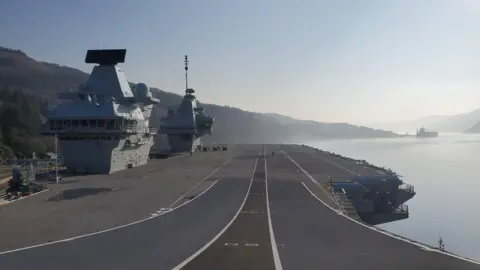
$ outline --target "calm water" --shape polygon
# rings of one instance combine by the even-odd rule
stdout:
[[[440,134],[439,138],[418,139],[414,138],[354,140],[332,140],[303,142],[308,145],[358,159],[364,159],[376,165],[388,167],[402,176],[405,182],[414,185],[417,195],[407,203],[410,211],[410,219],[382,225],[380,227],[403,236],[436,246],[440,234],[444,241],[446,250],[480,261],[480,159],[480,135],[448,134]]]

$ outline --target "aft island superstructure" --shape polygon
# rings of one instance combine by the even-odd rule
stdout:
[[[79,173],[109,173],[141,165],[146,164],[155,133],[149,122],[153,104],[159,103],[158,99],[153,98],[148,86],[140,83],[131,88],[122,69],[115,65],[125,61],[126,50],[88,50],[85,63],[97,63],[86,82],[75,92],[60,93],[58,97],[62,102],[52,112],[42,130],[42,134],[58,136],[59,145],[68,171]]]
[[[194,94],[194,90],[188,87],[187,73],[188,69],[188,59],[185,55],[185,65],[186,87],[185,94],[180,104],[177,108],[170,108],[168,111],[168,115],[162,118],[160,126],[161,133],[166,134],[169,142],[170,151],[171,153],[192,152],[199,148],[201,145],[200,139],[207,134],[211,134],[214,121],[214,118],[206,114],[205,108],[198,103]]]

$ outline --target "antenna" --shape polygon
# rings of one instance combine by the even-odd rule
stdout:
[[[185,75],[186,83],[185,81],[186,85],[186,91],[188,88],[188,63],[189,63],[188,59],[188,55],[185,55],[184,61],[185,67]]]

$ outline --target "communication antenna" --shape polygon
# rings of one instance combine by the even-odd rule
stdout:
[[[188,63],[189,63],[188,59],[188,55],[185,55],[184,61],[185,67],[185,76],[186,82],[185,80],[186,86],[185,90],[186,89],[187,91],[188,87]]]

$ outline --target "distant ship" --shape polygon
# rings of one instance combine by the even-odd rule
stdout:
[[[438,132],[434,131],[432,131],[428,130],[423,127],[421,127],[418,131],[417,129],[416,137],[421,138],[438,137]]]
[[[153,98],[148,86],[142,83],[131,87],[122,69],[116,66],[117,63],[124,63],[126,50],[88,50],[85,62],[98,64],[93,69],[87,81],[75,92],[59,93],[59,99],[64,101],[55,108],[41,132],[46,135],[57,135],[60,149],[64,157],[64,164],[69,172],[80,173],[110,173],[146,164],[156,131],[150,125],[149,120],[153,105],[159,103],[158,99]]]

